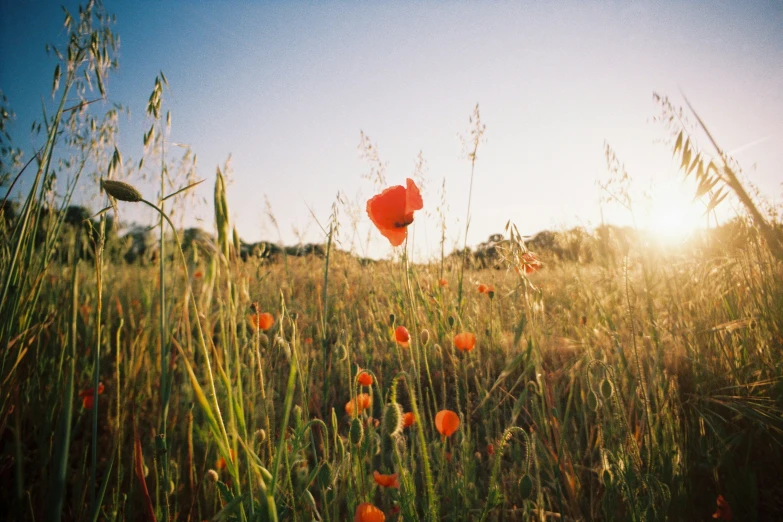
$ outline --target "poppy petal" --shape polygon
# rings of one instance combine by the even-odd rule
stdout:
[[[406,182],[406,197],[405,214],[412,214],[414,211],[423,209],[423,200],[417,186],[413,180],[407,177]]]

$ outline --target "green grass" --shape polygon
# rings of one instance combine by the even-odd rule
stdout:
[[[739,520],[774,520],[783,516],[780,476],[783,457],[783,270],[775,241],[781,225],[755,212],[734,224],[732,242],[717,232],[676,249],[665,249],[639,235],[629,241],[611,230],[583,237],[563,256],[554,249],[537,251],[545,268],[526,277],[514,269],[525,244],[511,225],[498,269],[476,270],[465,251],[421,265],[402,260],[368,263],[333,247],[339,230],[337,204],[324,235],[326,257],[239,258],[228,218],[230,214],[221,173],[215,187],[217,238],[205,248],[182,248],[167,216],[160,214],[160,257],[129,265],[118,258],[121,240],[111,233],[107,212],[100,213],[98,225],[65,223],[64,214],[76,185],[99,182],[81,174],[94,169],[98,177],[115,178],[123,166],[120,151],[78,137],[93,131],[114,137],[116,112],[99,121],[83,108],[69,109],[65,99],[86,75],[101,80],[112,66],[113,39],[99,5],[70,22],[72,54],[63,54],[65,76],[58,75],[59,110],[42,126],[47,137],[31,188],[16,217],[0,220],[1,319],[0,422],[0,502],[13,520],[350,520],[358,504],[372,502],[390,520],[708,520],[722,494]],[[169,179],[163,116],[165,79],[161,74],[150,99],[146,162],[162,173],[158,202],[106,199],[108,205],[176,206],[193,180]],[[71,180],[64,196],[54,197],[53,163],[70,156]],[[435,429],[434,416],[444,408],[458,413],[460,428],[446,439]],[[452,339],[459,332],[474,332],[479,342],[470,353],[456,350]],[[352,419],[344,407],[361,393],[370,394],[372,405]],[[266,333],[252,328],[248,316],[270,311],[277,321]],[[375,484],[372,472],[397,473],[400,487],[387,490]],[[395,326],[410,330],[411,345],[403,348],[392,339]],[[400,430],[395,415],[413,411],[418,422]],[[731,172],[711,185],[733,191],[738,178]],[[374,376],[369,388],[357,383],[358,367]],[[705,156],[689,151],[682,170]],[[95,393],[94,408],[83,406],[83,394]],[[492,295],[478,293],[478,282],[494,286]],[[478,130],[469,164],[475,168]],[[719,167],[701,174],[712,183]],[[743,191],[742,205],[754,204]]]

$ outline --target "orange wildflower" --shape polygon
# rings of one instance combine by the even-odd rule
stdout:
[[[403,426],[405,428],[407,428],[415,424],[415,416],[413,412],[407,412],[402,415]]]
[[[372,399],[370,395],[366,393],[358,393],[355,400],[348,401],[345,406],[345,410],[348,415],[353,417],[357,414],[359,414],[364,410],[371,407],[372,403]]]
[[[399,489],[400,485],[397,479],[398,475],[396,473],[388,475],[381,474],[377,471],[374,471],[373,476],[375,482],[379,485],[385,488],[395,488]]]
[[[486,450],[487,454],[490,456],[494,455],[495,452],[494,445],[491,443],[487,445]]]
[[[490,292],[494,292],[494,286],[490,285],[483,284],[479,284],[477,288],[478,292],[484,294],[489,294]]]
[[[438,280],[438,283],[440,287],[447,287],[448,285],[448,281],[445,279],[442,278]]]
[[[541,269],[543,265],[536,254],[532,252],[527,252],[520,255],[520,264],[523,271],[528,275],[533,273]],[[519,266],[514,269],[519,273]]]
[[[457,414],[450,410],[441,410],[436,414],[435,421],[436,428],[443,437],[448,437],[458,430],[460,424],[460,420]]]
[[[259,314],[248,314],[248,320],[251,326],[254,329],[268,330],[275,324],[275,319],[273,315],[267,312]]]
[[[711,517],[715,519],[726,520],[732,520],[733,514],[729,504],[722,495],[718,495],[716,502],[717,504],[717,508],[716,512]]]
[[[368,215],[383,236],[389,240],[392,246],[400,246],[407,237],[407,226],[413,222],[413,212],[423,208],[423,202],[419,189],[411,178],[406,178],[406,187],[398,185],[386,189],[381,193],[368,200],[366,210]]]
[[[216,464],[216,468],[220,470],[225,469],[226,467],[226,463],[225,459],[221,456],[217,458]],[[235,458],[235,454],[233,450],[234,449],[229,449],[229,453],[231,461],[233,462]]]
[[[385,522],[385,516],[383,512],[372,504],[367,502],[358,505],[355,511],[354,522]]]
[[[194,272],[193,277],[196,279],[201,279],[203,276],[204,275],[202,270],[198,270]]]
[[[83,402],[83,409],[92,409],[94,405],[94,394],[95,390],[92,386],[79,392],[79,397],[81,397]],[[104,392],[104,386],[102,382],[100,382],[97,390],[99,395]]]
[[[464,332],[457,334],[454,338],[454,346],[461,351],[468,352],[474,349],[476,342],[476,338],[475,334],[468,332]]]
[[[357,380],[360,385],[365,386],[371,386],[373,383],[373,379],[371,375],[365,371],[360,371],[357,377]]]
[[[395,330],[395,339],[398,344],[403,347],[409,347],[410,335],[407,329],[403,326],[398,326]]]
[[[306,339],[305,337],[304,343],[307,345],[311,345],[313,344],[313,340],[312,337],[307,337]]]

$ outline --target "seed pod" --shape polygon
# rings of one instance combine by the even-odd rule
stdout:
[[[259,340],[261,348],[268,348],[269,344],[269,340],[268,336],[264,333],[263,332],[259,332],[258,337],[259,335]]]
[[[391,436],[399,434],[403,428],[402,409],[399,403],[394,402],[386,405],[383,414],[383,432],[387,435]]]
[[[613,393],[613,387],[612,383],[608,378],[604,378],[600,385],[600,391],[603,399],[608,401],[612,397]]]
[[[533,482],[531,477],[529,474],[525,474],[519,481],[519,491],[521,496],[525,501],[531,497],[533,489]]]
[[[588,393],[587,400],[587,404],[590,409],[594,411],[598,411],[598,400],[596,395],[592,390]]]
[[[354,418],[351,424],[349,432],[349,438],[351,443],[358,446],[362,441],[364,437],[364,430],[363,426],[361,422],[358,418]]]
[[[101,180],[101,185],[104,191],[110,196],[117,200],[129,202],[138,202],[143,199],[141,193],[136,188],[129,184],[124,182],[113,180]]]

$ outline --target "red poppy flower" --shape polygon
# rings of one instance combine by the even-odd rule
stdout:
[[[448,281],[445,279],[442,278],[438,280],[438,283],[440,287],[447,287],[448,285]]]
[[[199,270],[197,270],[196,272],[195,270],[193,277],[196,279],[200,279],[204,276],[203,271]]]
[[[458,333],[454,338],[454,346],[458,349],[462,351],[467,352],[471,351],[475,346],[476,342],[476,338],[475,334],[468,332]]]
[[[717,504],[717,508],[716,512],[711,517],[715,519],[726,520],[732,520],[733,514],[729,504],[722,495],[718,495],[716,502]]]
[[[407,412],[402,415],[403,424],[403,428],[407,428],[415,424],[415,416],[413,412]]]
[[[450,410],[441,410],[436,414],[435,421],[436,428],[444,437],[448,437],[458,430],[460,424],[460,420],[457,414]]]
[[[492,285],[480,284],[479,284],[477,288],[478,292],[484,294],[484,293],[489,294],[490,292],[494,292],[494,288]]]
[[[406,187],[399,185],[388,188],[381,193],[368,200],[366,210],[371,220],[379,230],[383,236],[389,240],[392,246],[400,246],[407,237],[407,226],[413,222],[413,212],[423,208],[423,202],[419,190],[414,181],[409,178],[406,181]]]
[[[494,445],[491,443],[487,445],[486,450],[487,454],[490,456],[494,455],[495,452]]]
[[[400,485],[397,479],[398,475],[396,473],[388,475],[381,474],[377,471],[374,471],[373,476],[375,482],[379,485],[385,488],[395,488],[399,489]]]
[[[348,401],[345,406],[345,410],[348,415],[353,417],[356,414],[360,414],[364,410],[371,407],[372,403],[372,399],[370,395],[366,393],[358,393],[354,401]]]
[[[395,330],[395,339],[398,344],[403,347],[409,347],[410,335],[407,329],[403,326],[398,326]]]
[[[224,458],[225,457],[219,456],[216,462],[216,467],[219,471],[226,468],[226,462]],[[235,454],[233,450],[234,449],[229,449],[229,453],[231,461],[233,462],[235,458]]]
[[[383,512],[372,504],[367,502],[358,505],[355,511],[354,522],[385,522],[385,516]]]
[[[368,373],[364,371],[360,371],[357,377],[357,380],[360,385],[365,386],[371,386],[373,382],[373,380],[372,376]]]
[[[83,409],[92,409],[94,405],[94,394],[95,390],[92,386],[79,392],[79,397],[81,397],[83,402]],[[98,394],[102,394],[104,391],[104,386],[101,381],[98,386]]]
[[[536,254],[532,252],[527,252],[520,255],[520,264],[523,271],[528,275],[533,273],[541,269],[543,265]],[[519,266],[514,269],[519,273]]]
[[[249,314],[248,317],[251,327],[256,330],[260,328],[261,330],[265,331],[271,328],[274,324],[275,320],[273,315],[267,312],[259,314]]]

